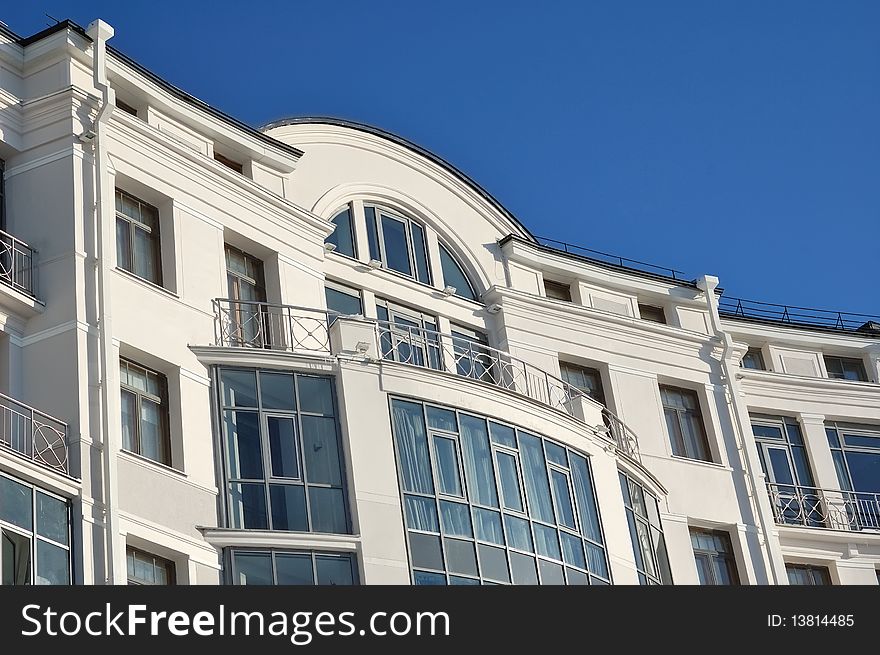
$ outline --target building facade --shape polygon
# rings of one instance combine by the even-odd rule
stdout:
[[[877,584],[880,567],[880,327],[874,318],[730,300],[711,275],[697,278],[537,238],[476,182],[427,150],[375,128],[332,119],[292,118],[255,130],[178,90],[107,44],[113,28],[98,20],[85,30],[67,21],[27,38],[0,30],[0,157],[3,161],[0,246],[0,566],[5,584]]]

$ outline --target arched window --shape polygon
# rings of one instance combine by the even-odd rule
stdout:
[[[371,259],[379,260],[388,268],[426,284],[431,284],[430,272],[424,230],[422,226],[411,219],[402,217],[383,208],[368,206],[364,208]]]
[[[443,244],[439,244],[441,265],[445,286],[450,286],[455,288],[455,295],[472,300],[477,300],[477,295],[473,286],[469,280],[463,269],[450,252]]]
[[[341,254],[356,258],[356,254],[355,241],[352,222],[352,213],[350,207],[346,207],[333,217],[332,221],[336,227],[333,233],[328,236],[325,242],[330,243],[336,246],[335,251]]]

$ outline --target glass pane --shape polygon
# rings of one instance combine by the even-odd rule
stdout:
[[[304,554],[287,554],[277,553],[275,556],[275,561],[277,581],[276,584],[281,585],[313,585],[314,581],[311,556]]]
[[[529,552],[534,552],[534,548],[532,544],[532,538],[529,521],[509,515],[504,515],[504,521],[507,538],[507,543],[509,547]]]
[[[425,572],[419,571],[413,571],[413,584],[416,586],[428,585],[432,586],[439,585],[446,585],[446,579],[444,574]]]
[[[710,585],[714,584],[709,559],[707,556],[698,554],[695,556],[695,560],[698,574],[699,584],[704,585]]]
[[[518,467],[514,456],[505,452],[496,451],[496,460],[498,467],[502,494],[502,498],[504,507],[510,509],[521,512],[524,510],[519,480]]]
[[[381,215],[386,264],[389,268],[409,276],[413,275],[411,265],[405,223],[385,215]]]
[[[567,580],[567,584],[571,586],[582,586],[589,585],[589,576],[586,574],[576,570],[568,568],[566,567],[565,572]]]
[[[398,463],[404,490],[428,494],[434,493],[427,439],[421,405],[404,401],[392,400],[393,430],[398,453]]]
[[[231,527],[241,529],[268,529],[268,521],[266,507],[265,487],[261,484],[248,483],[244,484],[230,483],[229,508]]]
[[[703,430],[702,418],[698,415],[688,412],[682,416],[682,426],[687,456],[696,459],[707,461],[709,460],[708,451],[705,436]]]
[[[131,230],[129,222],[120,218],[116,218],[116,238],[117,260],[117,267],[121,268],[128,271],[132,271],[131,248]]]
[[[477,565],[475,549],[473,542],[445,538],[444,545],[446,557],[446,567],[448,572],[466,575],[477,575]]]
[[[458,432],[457,422],[455,412],[445,409],[432,406],[426,406],[428,425],[433,428],[451,432]]]
[[[409,532],[410,551],[412,560],[412,566],[415,568],[427,568],[442,571],[444,568],[439,537]]]
[[[771,466],[773,481],[782,484],[787,484],[789,485],[794,483],[793,474],[788,456],[788,449],[780,448],[767,448],[766,451],[768,455]]]
[[[269,487],[273,530],[288,531],[309,531],[307,516],[304,487],[300,485],[270,485]],[[318,531],[314,526],[314,531]]]
[[[0,519],[30,531],[32,530],[33,520],[32,489],[8,478],[0,475]]]
[[[301,417],[303,434],[303,445],[306,468],[306,474],[308,482],[327,484],[338,487],[342,485],[341,457],[339,453],[335,418],[329,418],[304,415]]]
[[[592,481],[588,462],[584,457],[571,453],[572,481],[575,492],[579,515],[581,522],[581,532],[592,540],[598,542],[602,542],[602,538],[598,513],[593,492]]]
[[[434,448],[437,467],[438,483],[440,493],[456,496],[463,496],[458,465],[458,458],[455,440],[445,437],[434,435]]]
[[[121,396],[122,437],[122,445],[123,449],[133,452],[137,451],[137,425],[138,421],[137,412],[137,396],[132,392],[121,389]]]
[[[786,422],[785,426],[789,441],[793,444],[799,445],[803,445],[803,440],[799,426],[796,423]]]
[[[261,404],[264,409],[279,409],[292,411],[296,409],[294,386],[294,378],[293,374],[260,372],[260,382]]]
[[[501,517],[499,513],[494,511],[478,508],[473,508],[473,515],[476,535],[477,539],[494,543],[500,545],[504,545],[504,539],[501,522]]]
[[[843,434],[843,440],[845,445],[851,447],[880,449],[880,436],[859,435],[853,434]]]
[[[523,471],[529,507],[531,516],[550,523],[555,522],[543,451],[540,438],[520,432],[520,441]]]
[[[551,477],[553,485],[553,489],[556,505],[557,520],[559,524],[572,529],[576,528],[574,512],[570,495],[567,475],[560,471],[551,468]]]
[[[440,508],[441,522],[444,534],[453,536],[472,537],[473,535],[471,527],[468,506],[464,504],[445,501],[440,501]]]
[[[310,487],[309,496],[312,524],[312,531],[319,532],[343,534],[348,533],[347,516],[343,491],[339,489],[316,487]]]
[[[449,585],[468,585],[466,586],[480,585],[480,581],[478,579],[453,576],[450,576],[449,581]]]
[[[451,286],[456,288],[456,295],[469,299],[476,300],[475,295],[467,278],[462,269],[445,247],[440,244],[440,259],[444,282],[444,286]]]
[[[565,585],[565,581],[563,569],[561,565],[556,564],[543,560],[539,560],[539,565],[541,581],[541,585]]]
[[[560,534],[562,545],[563,560],[568,564],[582,568],[587,568],[583,550],[583,544],[580,538],[562,531]]]
[[[460,422],[464,463],[468,488],[471,501],[477,503],[494,507],[498,507],[498,502],[487,429],[485,420],[467,415],[461,415]]]
[[[876,493],[880,492],[880,453],[872,453],[848,451],[845,455],[848,466],[854,491]]]
[[[604,549],[596,545],[589,542],[584,542],[586,549],[588,568],[592,573],[605,578],[610,578],[606,554]],[[663,550],[665,557],[665,546]]]
[[[491,438],[493,442],[499,444],[515,449],[517,448],[516,436],[513,428],[489,421]]]
[[[826,428],[825,430],[826,434],[830,447],[835,448],[840,448],[840,445],[836,429],[832,428]]]
[[[69,559],[69,551],[44,541],[37,539],[36,558],[36,568],[35,585],[70,585]]]
[[[142,397],[141,402],[140,445],[140,454],[145,457],[158,462],[167,463],[162,417],[163,410],[160,404]]]
[[[68,546],[69,531],[68,520],[68,507],[66,502],[47,495],[38,491],[36,497],[36,511],[37,533],[41,536]]]
[[[349,556],[316,556],[317,584],[322,585],[354,585],[354,578],[352,561]]]
[[[510,565],[514,584],[521,585],[538,585],[538,579],[535,558],[531,556],[525,555],[518,553],[510,552]]]
[[[257,412],[225,410],[224,415],[224,429],[226,436],[227,455],[230,479],[263,479],[263,468],[261,450],[259,416]]]
[[[437,512],[435,501],[433,498],[429,498],[417,496],[405,495],[406,523],[407,527],[412,529],[426,531],[439,532]]]
[[[415,262],[416,266],[417,279],[426,284],[431,284],[424,234],[423,229],[418,225],[411,222],[410,227],[412,235]]]
[[[730,585],[735,584],[731,568],[731,564],[726,557],[715,557],[713,561],[715,573],[715,584],[720,585]]]
[[[786,569],[788,579],[790,585],[808,585],[812,584],[809,572],[806,568],[787,566]]]
[[[374,207],[365,207],[364,210],[365,214],[370,258],[376,260],[381,260],[380,249],[379,250],[377,231],[375,211]]]
[[[327,378],[304,376],[298,376],[298,386],[300,405],[300,411],[327,416],[335,416],[334,410],[331,381]]]
[[[258,408],[256,385],[256,379],[254,371],[246,371],[227,369],[221,369],[221,382],[223,406],[249,407]]]
[[[783,440],[784,438],[781,429],[776,426],[772,426],[756,424],[752,424],[752,429],[753,433],[756,438],[766,439]]]
[[[233,566],[235,573],[235,584],[242,585],[272,585],[273,581],[271,557],[269,553],[255,553],[235,552],[233,555]]]
[[[336,245],[336,252],[355,258],[354,239],[350,210],[347,208],[335,216],[332,220],[336,227],[334,231],[325,241]]]
[[[136,275],[156,284],[161,284],[158,267],[158,247],[154,235],[140,228],[136,227],[134,230],[134,242],[133,246],[134,254],[134,267],[133,271]]]
[[[361,315],[363,312],[360,297],[348,294],[329,287],[325,287],[325,297],[328,310],[334,311],[344,315]]]
[[[559,560],[561,559],[557,535],[557,531],[553,528],[538,524],[533,524],[536,544],[538,554],[553,558]]]
[[[545,442],[546,455],[548,461],[558,464],[568,469],[568,462],[565,449],[558,445],[549,442]]]
[[[3,586],[31,585],[31,539],[8,530],[0,530],[0,543],[2,543],[2,551],[0,551],[0,561],[2,561],[2,575],[0,582]]]
[[[274,477],[300,479],[301,475],[297,453],[294,418],[270,416],[266,417],[270,450],[272,474]]]
[[[508,568],[506,554],[503,549],[497,548],[490,546],[481,544],[478,546],[480,566],[483,578],[500,582],[510,582],[510,578]]]

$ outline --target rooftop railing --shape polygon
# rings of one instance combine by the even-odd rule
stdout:
[[[0,229],[0,283],[32,297],[36,296],[34,265],[36,251],[25,243]]]
[[[789,324],[797,326],[846,331],[859,331],[871,334],[880,334],[880,316],[776,304],[722,296],[719,300],[719,313],[724,316],[767,322]]]
[[[564,252],[600,262],[671,278],[677,281],[687,282],[692,279],[683,272],[678,270],[620,256],[545,237],[535,237],[540,244]]]
[[[66,423],[0,393],[0,446],[13,451],[41,465],[65,474],[69,474],[68,442],[67,437],[68,432]]]
[[[867,530],[880,530],[880,493],[875,493],[825,489],[795,485],[768,483],[768,491],[776,523],[783,525],[791,525],[857,532]]]

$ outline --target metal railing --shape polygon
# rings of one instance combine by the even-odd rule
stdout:
[[[215,320],[215,343],[220,346],[254,348],[291,351],[314,351],[330,353],[329,321],[328,317],[333,313],[326,310],[260,302],[229,299],[215,299],[213,303]]]
[[[678,281],[688,281],[692,280],[683,272],[678,270],[595,250],[561,241],[544,237],[536,237],[539,243],[564,252],[600,262],[613,264],[624,268],[628,268],[671,278]]]
[[[67,424],[0,393],[0,446],[11,450],[37,463],[62,473],[69,474],[69,464],[67,438]]]
[[[33,297],[36,295],[36,290],[34,266],[36,251],[25,243],[4,231],[0,230],[0,283]]]
[[[825,489],[795,485],[768,483],[768,491],[776,523],[783,525],[796,525],[819,528],[848,531],[880,530],[880,493],[875,493]]]
[[[530,398],[548,406],[574,416],[573,400],[582,399],[589,403],[598,404],[582,390],[559,378],[506,352],[491,347],[471,339],[417,327],[402,325],[387,321],[377,321],[378,341],[381,357],[388,360],[447,372],[494,385]],[[633,459],[640,461],[637,437],[623,422],[606,408],[602,407],[605,432],[621,452]]]
[[[880,331],[880,316],[776,304],[723,296],[719,299],[718,312],[724,316],[818,328],[848,331]]]

